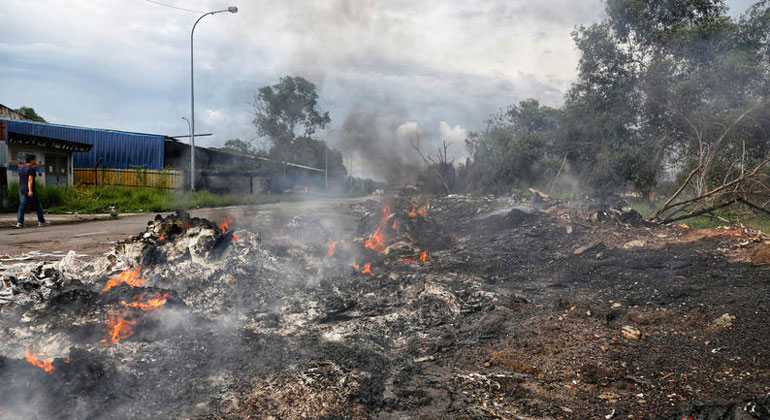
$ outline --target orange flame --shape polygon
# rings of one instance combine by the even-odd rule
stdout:
[[[134,302],[127,302],[121,299],[121,304],[128,307],[138,308],[144,311],[146,311],[154,309],[164,305],[168,297],[171,295],[168,293],[161,294],[160,292],[156,292],[153,297],[151,297],[145,300],[146,294],[141,294],[134,297]]]
[[[45,371],[50,373],[54,369],[52,363],[53,359],[47,359],[44,361],[39,360],[36,356],[33,350],[28,346],[26,349],[25,358],[27,362],[44,370]]]
[[[411,210],[408,214],[410,218],[415,218],[419,215],[425,217],[427,217],[427,213],[426,209],[427,205],[428,207],[429,201],[427,201],[423,204],[418,206],[419,205],[415,202],[411,202],[412,208]]]
[[[402,258],[403,261],[414,261],[419,259],[419,260],[423,262],[427,261],[428,257],[428,253],[425,251],[424,251],[418,256],[417,256],[409,258]]]
[[[158,242],[166,241],[164,240],[166,239],[165,236],[159,236],[158,238]]]
[[[107,327],[107,335],[101,342],[106,345],[114,344],[133,335],[134,331],[132,330],[131,325],[136,324],[138,320],[125,319],[117,315],[110,315]]]
[[[361,272],[361,273],[366,274],[373,274],[371,270],[371,263],[369,262],[367,263],[365,263],[362,271]]]
[[[136,287],[144,285],[148,280],[146,279],[140,279],[139,276],[141,269],[137,267],[133,270],[126,270],[111,278],[108,282],[103,289],[103,291],[107,291],[121,283],[126,283],[132,286]]]
[[[230,224],[234,222],[234,218],[227,216],[219,226],[220,229],[222,233],[224,233],[228,231],[230,227]]]
[[[397,224],[395,220],[392,225],[392,229],[395,230],[397,230]]]
[[[326,255],[329,257],[333,256],[335,252],[336,247],[338,243],[338,241],[333,241],[333,240],[329,238],[327,242],[328,247]]]
[[[231,242],[233,242],[237,241],[241,239],[236,233],[233,233],[232,237]]]
[[[366,240],[364,246],[377,252],[385,252],[387,238],[385,231],[389,220],[392,214],[390,208],[387,204],[383,204],[383,216],[380,221],[377,228],[368,240]]]

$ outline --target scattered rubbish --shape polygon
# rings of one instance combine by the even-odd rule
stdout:
[[[732,326],[733,322],[736,318],[735,316],[728,314],[730,313],[726,313],[712,321],[712,326],[715,328],[728,328]]]
[[[627,325],[626,325],[622,327],[622,333],[624,337],[631,339],[637,340],[641,338],[641,331],[631,326]]]

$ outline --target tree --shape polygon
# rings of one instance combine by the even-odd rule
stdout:
[[[45,119],[38,115],[32,107],[21,106],[19,109],[15,110],[26,118],[33,121],[40,122],[47,122]]]
[[[498,113],[487,121],[487,128],[484,133],[472,133],[466,141],[466,146],[473,160],[473,170],[469,172],[473,179],[472,183],[478,187],[495,191],[503,191],[512,186],[525,186],[553,177],[557,171],[560,153],[557,146],[561,143],[562,132],[561,123],[563,116],[561,111],[550,107],[542,106],[534,99],[528,99],[510,107],[506,111]]]
[[[680,174],[678,188],[654,216],[668,221],[739,202],[748,202],[767,187],[756,179],[761,176],[770,147],[765,135],[770,126],[767,120],[769,83],[767,62],[768,54],[767,32],[770,25],[768,1],[757,3],[739,22],[731,19],[722,0],[607,0],[607,16],[602,22],[578,29],[573,37],[582,53],[577,81],[570,91],[566,103],[568,148],[583,180],[600,188],[632,186],[645,193],[654,187],[665,163]]]
[[[252,143],[248,142],[238,139],[231,139],[226,141],[224,145],[224,149],[241,154],[248,155],[258,154],[259,152]]]
[[[255,103],[255,116],[254,123],[260,136],[267,137],[273,144],[273,154],[281,160],[290,160],[293,156],[292,144],[300,137],[310,138],[318,130],[327,126],[331,121],[328,112],[324,112],[318,108],[318,96],[316,92],[316,86],[302,77],[284,76],[276,85],[263,87],[258,90]]]

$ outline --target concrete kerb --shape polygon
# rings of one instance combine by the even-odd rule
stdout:
[[[53,225],[75,224],[93,221],[108,220],[114,219],[108,214],[46,214],[44,218]],[[16,222],[16,213],[0,213],[0,230],[17,229],[15,226]],[[38,228],[36,215],[32,212],[25,215],[25,228]],[[119,217],[114,220],[118,220],[122,217],[139,215],[148,213],[121,213]]]

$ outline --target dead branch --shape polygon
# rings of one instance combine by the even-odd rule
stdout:
[[[667,219],[661,222],[663,224],[667,224],[697,216],[712,212],[719,209],[727,207],[736,203],[740,200],[736,198],[725,202],[721,203],[702,210],[694,210],[686,214],[679,216]]]
[[[755,167],[750,173],[744,173],[739,177],[712,190],[698,196],[672,204],[664,206],[649,219],[653,220],[660,216],[663,212],[688,205],[703,200],[708,199],[717,195],[734,186],[733,195],[739,193],[738,189],[744,181],[749,180],[753,177],[764,167],[770,162],[770,159],[766,159]],[[672,222],[669,218],[660,223],[666,224]],[[730,201],[731,205],[737,198]],[[676,220],[681,220],[681,218],[677,216]],[[686,215],[682,218],[692,217]]]
[[[766,215],[770,216],[770,210],[767,209],[754,204],[745,199],[741,198],[737,199],[747,206],[751,208],[766,214]]]
[[[748,109],[736,118],[727,126],[720,124],[724,129],[715,142],[710,145],[704,143],[701,132],[687,117],[676,111],[692,129],[698,141],[699,149],[698,165],[690,172],[685,180],[671,197],[652,215],[647,219],[651,221],[657,219],[665,212],[675,208],[679,208],[698,201],[706,199],[712,200],[717,195],[731,187],[738,188],[741,183],[754,175],[769,162],[761,162],[750,174],[745,174],[745,144],[741,164],[741,171],[740,176],[732,181],[727,182],[728,171],[721,186],[703,193],[708,181],[708,176],[712,169],[715,160],[723,142],[739,123],[753,112],[765,105],[765,101]],[[690,184],[695,177],[697,194],[695,198],[676,202],[677,199]]]
[[[728,127],[726,127],[718,139],[713,144],[710,153],[700,177],[701,185],[704,185],[712,168],[713,163],[722,144],[732,130],[748,115],[761,107],[765,103],[760,103],[750,108],[734,120],[732,122]]]
[[[429,168],[433,168],[433,170],[438,177],[442,183],[446,194],[449,194],[450,190],[448,183],[444,176],[440,172],[436,167],[440,167],[441,162],[437,162],[431,157],[425,155],[422,151],[420,147],[420,134],[414,134],[410,141],[412,148],[416,151],[423,161]],[[448,146],[444,140],[444,151],[445,155],[444,160],[446,157],[446,150]],[[441,160],[441,155],[439,149],[439,160]]]

